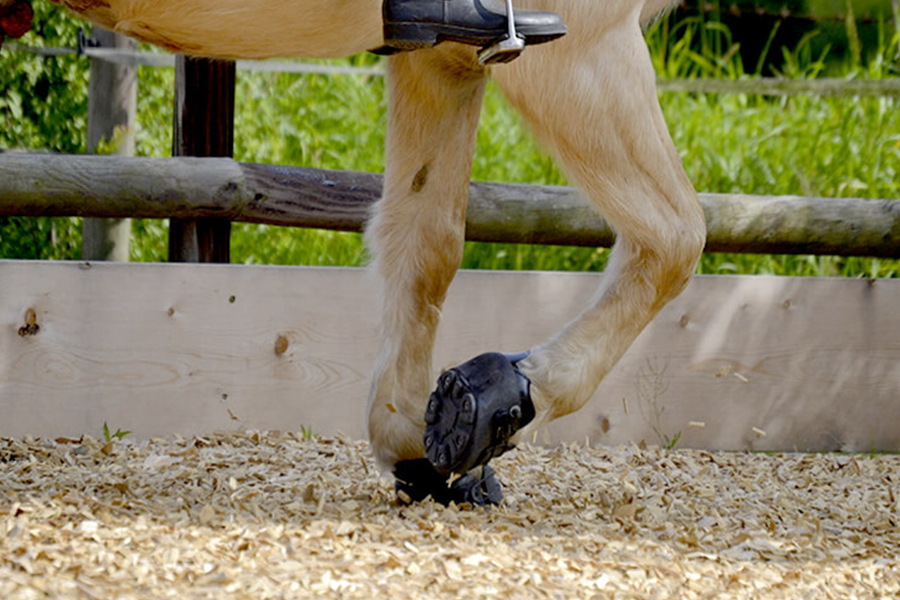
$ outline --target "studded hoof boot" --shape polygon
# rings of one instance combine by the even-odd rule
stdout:
[[[519,370],[516,364],[528,354],[510,355],[488,352],[442,374],[435,390],[429,398],[425,416],[426,427],[423,439],[426,455],[439,475],[446,477],[453,473],[464,474],[512,448],[510,440],[514,433],[529,423],[535,417],[535,409],[530,396],[530,382]]]
[[[466,503],[478,506],[498,505],[504,499],[501,486],[491,467],[486,465],[481,470],[477,469],[455,480],[448,486],[448,478],[437,473],[427,459],[418,459],[399,462],[394,467],[395,488],[399,500],[404,503],[419,502],[431,496],[438,503],[448,505],[452,502],[458,505]]]

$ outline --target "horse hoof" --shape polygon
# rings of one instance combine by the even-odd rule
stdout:
[[[394,467],[395,483],[395,490],[400,501],[404,503],[418,502],[430,497],[435,501],[446,506],[452,502],[458,505],[466,503],[478,506],[499,505],[503,498],[501,485],[492,468],[486,465],[482,468],[480,474],[476,472],[468,473],[455,480],[448,486],[446,477],[442,476],[435,470],[427,459],[401,461]]]
[[[534,419],[535,411],[529,392],[530,382],[515,365],[528,354],[508,355],[488,352],[442,374],[428,402],[425,415],[426,428],[423,439],[426,455],[437,473],[446,478],[452,473],[464,474],[512,448],[509,441],[513,434]]]

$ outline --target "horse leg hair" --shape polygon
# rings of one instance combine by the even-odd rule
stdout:
[[[699,202],[669,135],[658,102],[653,69],[641,30],[641,7],[639,3],[602,27],[574,12],[565,15],[571,34],[557,42],[529,50],[517,61],[495,70],[494,77],[546,147],[552,149],[565,169],[617,231],[617,238],[595,302],[554,337],[532,349],[530,356],[519,364],[530,380],[538,417],[518,435],[525,439],[539,424],[578,410],[592,396],[600,382],[658,311],[683,290],[693,273],[704,244],[705,223]],[[574,11],[579,7],[599,6],[587,2],[559,6]]]
[[[435,334],[446,292],[461,262],[465,229],[465,214],[477,126],[486,80],[484,70],[474,67],[473,52],[455,45],[446,45],[436,49],[391,56],[388,68],[389,120],[383,195],[367,228],[367,241],[382,283],[382,340],[369,397],[367,416],[369,435],[374,452],[382,467],[390,467],[398,461],[423,457],[424,405],[434,384],[431,360]]]

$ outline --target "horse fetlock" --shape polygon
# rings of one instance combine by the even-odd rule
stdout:
[[[608,369],[603,364],[603,357],[594,357],[595,350],[592,345],[582,345],[574,340],[569,328],[534,349],[528,359],[520,364],[521,372],[531,381],[530,394],[535,410],[535,418],[512,439],[516,444],[521,440],[529,440],[543,424],[576,411],[584,405],[591,397]]]
[[[368,423],[369,441],[374,455],[379,466],[382,470],[388,470],[395,464],[401,461],[417,459],[423,457],[422,438],[423,427],[420,416],[417,418],[407,414],[399,403],[388,400],[374,400],[369,408]]]

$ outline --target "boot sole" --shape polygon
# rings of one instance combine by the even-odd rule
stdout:
[[[423,440],[426,456],[437,472],[444,476],[454,473],[463,474],[478,466],[486,465],[488,461],[510,449],[509,441],[513,434],[533,418],[534,411],[527,389],[527,381],[505,354],[488,353],[441,374],[435,391],[430,396],[424,417],[426,426]]]

